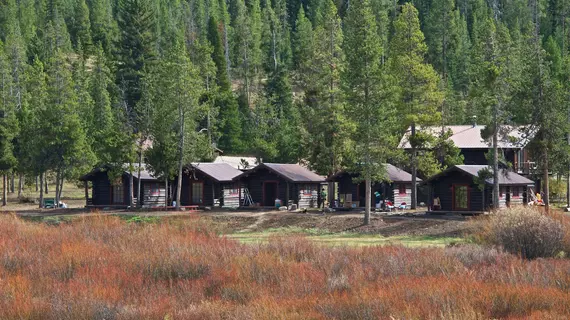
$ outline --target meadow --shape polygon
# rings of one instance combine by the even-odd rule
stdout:
[[[397,245],[351,247],[320,245],[303,236],[271,236],[262,242],[245,244],[212,232],[213,228],[196,217],[169,220],[145,219],[122,219],[118,217],[97,215],[55,223],[28,221],[6,213],[0,217],[0,319],[405,319],[483,319],[492,318],[515,319],[567,319],[570,315],[570,260],[561,258],[526,260],[497,249],[469,244],[444,247],[411,248]]]

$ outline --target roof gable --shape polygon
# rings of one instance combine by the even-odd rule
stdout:
[[[411,182],[412,180],[412,175],[408,172],[401,169],[391,164],[385,164],[386,168],[386,177],[392,182]],[[341,171],[336,174],[330,177],[328,180],[334,180],[334,178],[339,176],[339,175],[347,173],[350,174],[346,171]],[[417,181],[419,182],[423,181],[418,176]]]
[[[258,165],[258,161],[256,157],[242,156],[219,156],[215,158],[214,163],[226,163],[230,165],[236,169],[243,170],[248,170],[253,168]],[[243,164],[247,164],[247,168],[245,165]]]
[[[440,173],[430,178],[422,183],[423,184],[436,180],[440,177],[448,175],[453,172],[460,172],[468,175],[472,177],[477,177],[479,172],[480,171],[486,168],[492,172],[492,168],[486,165],[458,165],[451,167]],[[514,172],[504,169],[500,169],[499,176],[499,185],[534,185],[534,181],[533,181]],[[490,178],[485,181],[488,185],[493,185],[493,178]]]
[[[242,177],[246,177],[255,172],[261,169],[265,168],[271,171],[285,179],[297,183],[304,182],[311,183],[309,182],[317,183],[326,182],[325,177],[319,175],[300,165],[296,164],[288,164],[266,163],[262,163],[257,166],[253,169],[242,174],[234,179],[234,180],[238,179]]]
[[[219,182],[230,182],[236,177],[243,173],[241,171],[226,163],[192,163],[190,167],[199,171],[213,179]]]

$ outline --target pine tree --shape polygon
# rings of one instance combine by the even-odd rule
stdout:
[[[117,45],[119,52],[117,59],[120,63],[118,67],[116,82],[120,92],[122,103],[126,112],[129,130],[136,134],[138,139],[138,167],[139,176],[142,163],[142,145],[147,138],[149,127],[147,107],[138,103],[141,98],[143,78],[156,56],[156,15],[152,3],[148,0],[120,0],[118,6],[118,25],[121,32],[120,41]],[[131,173],[129,205],[133,204],[133,196],[132,175]],[[140,179],[138,179],[138,186],[137,190],[141,190],[140,185]]]
[[[346,146],[348,145],[347,120],[344,115],[343,99],[340,90],[340,76],[344,68],[344,55],[342,49],[343,36],[340,19],[334,2],[328,0],[323,4],[321,24],[316,26],[313,37],[314,45],[313,59],[306,62],[312,64],[314,71],[306,82],[305,103],[302,114],[304,121],[304,131],[307,136],[303,137],[305,153],[313,169],[322,174],[330,176],[340,171]]]
[[[108,57],[112,56],[110,55],[113,51],[114,45],[117,41],[119,36],[119,31],[117,23],[113,16],[111,0],[99,0],[97,1],[90,1],[90,16],[92,41],[94,45],[100,44]]]
[[[11,93],[12,81],[12,76],[9,64],[4,49],[4,44],[0,40],[0,172],[3,176],[3,184],[2,205],[6,206],[7,190],[7,183],[6,181],[8,173],[16,166],[17,162],[14,152],[13,140],[17,134],[18,128],[14,98]]]
[[[314,48],[314,39],[312,26],[310,20],[306,17],[302,6],[301,6],[297,15],[297,20],[295,24],[295,31],[293,39],[294,54],[293,59],[293,64],[299,79],[298,79],[300,86],[305,87],[305,88],[310,84],[311,74],[313,72],[312,68]]]
[[[168,52],[166,57],[159,64],[151,70],[149,79],[145,80],[145,97],[142,103],[152,105],[149,111],[151,120],[161,116],[166,119],[160,122],[161,126],[156,128],[157,123],[151,122],[152,137],[160,140],[154,152],[159,152],[164,155],[166,163],[172,164],[172,159],[163,152],[170,152],[176,145],[176,167],[165,167],[154,162],[153,169],[166,176],[175,172],[178,178],[176,189],[176,208],[180,209],[181,192],[183,172],[183,166],[198,159],[199,155],[194,153],[197,134],[196,130],[198,122],[205,115],[198,101],[202,91],[201,80],[196,69],[193,65],[183,45],[179,43]],[[171,120],[169,124],[163,121]]]
[[[85,55],[90,54],[92,46],[91,30],[89,14],[89,9],[85,1],[86,0],[75,0],[74,7],[74,12],[72,21],[70,24],[70,32],[72,41],[77,51],[82,53]]]
[[[118,122],[119,117],[115,114],[118,110],[113,110],[111,103],[111,98],[109,89],[112,85],[111,74],[106,62],[102,46],[98,47],[95,52],[94,65],[91,75],[89,92],[93,101],[92,117],[92,121],[89,127],[88,136],[92,142],[92,148],[98,159],[99,165],[108,164],[122,165],[128,158],[124,156],[128,153],[124,146],[129,139],[129,135],[121,131]]]
[[[61,195],[61,187],[65,176],[76,176],[80,173],[90,169],[94,161],[94,156],[87,142],[78,112],[77,97],[68,64],[62,52],[57,51],[48,71],[47,104],[45,109],[39,111],[39,119],[41,119],[40,134],[45,139],[43,147],[48,150],[41,152],[47,155],[44,160],[47,164],[47,168],[53,170],[56,174],[56,204],[59,200]]]
[[[402,7],[402,11],[394,22],[394,35],[391,45],[391,67],[401,89],[401,96],[399,106],[400,115],[402,116],[403,124],[411,129],[409,140],[411,147],[411,154],[410,158],[412,179],[411,207],[415,210],[417,203],[418,150],[424,148],[434,137],[427,131],[421,132],[419,128],[437,124],[441,121],[441,116],[439,109],[444,97],[438,88],[439,78],[432,66],[423,61],[428,48],[424,42],[424,36],[420,29],[420,25],[417,11],[411,4],[407,4]]]
[[[381,67],[382,53],[381,40],[377,33],[377,26],[368,0],[358,0],[352,2],[345,19],[345,28],[344,33],[351,36],[345,39],[343,48],[346,57],[347,65],[342,75],[344,92],[347,100],[346,111],[349,118],[356,123],[353,136],[354,150],[353,156],[354,170],[360,172],[366,184],[365,209],[364,224],[370,224],[371,192],[372,181],[384,179],[385,169],[383,165],[394,146],[393,131],[393,110],[390,99],[391,89],[385,76],[385,70]]]
[[[215,19],[212,16],[209,21],[208,30],[208,39],[213,49],[213,51],[211,55],[212,59],[216,65],[216,82],[220,90],[225,92],[231,90],[231,85],[228,76],[227,72],[227,68],[223,45],[219,30],[219,26]]]

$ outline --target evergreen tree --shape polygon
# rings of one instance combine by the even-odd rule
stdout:
[[[351,36],[344,39],[344,48],[347,64],[342,75],[344,92],[347,100],[346,109],[348,117],[355,122],[355,128],[353,136],[354,145],[353,162],[353,170],[358,171],[366,182],[365,213],[364,224],[370,224],[371,192],[371,183],[385,178],[385,169],[383,165],[394,146],[393,115],[394,117],[390,96],[392,92],[384,71],[381,65],[382,53],[381,40],[377,33],[376,23],[368,0],[358,0],[352,2],[345,19],[345,28],[344,33]]]
[[[138,167],[139,176],[142,162],[142,147],[148,135],[148,109],[146,105],[138,105],[142,92],[142,82],[149,66],[156,57],[156,20],[156,14],[150,0],[120,0],[118,4],[118,24],[121,34],[118,46],[119,54],[117,58],[119,62],[116,82],[120,92],[122,103],[126,112],[129,129],[138,136]],[[129,205],[133,204],[132,183],[132,175],[131,173]],[[140,190],[140,179],[138,179],[138,190]]]
[[[168,52],[166,57],[156,67],[152,69],[150,78],[145,81],[145,97],[142,103],[152,105],[149,111],[149,118],[162,117],[171,121],[170,124],[161,121],[162,126],[156,127],[157,123],[151,121],[151,134],[154,138],[159,139],[157,147],[153,152],[160,152],[164,157],[165,163],[172,164],[171,158],[164,153],[169,152],[176,146],[176,167],[166,167],[157,162],[153,162],[153,169],[168,178],[174,171],[177,175],[176,198],[176,207],[180,210],[181,190],[184,164],[185,165],[200,158],[195,152],[198,132],[196,131],[198,122],[204,115],[204,111],[201,107],[198,100],[201,94],[201,81],[197,71],[193,65],[183,45],[177,44]]]
[[[212,59],[216,65],[216,82],[220,90],[225,92],[231,90],[231,85],[228,76],[227,72],[227,68],[223,45],[219,30],[219,26],[215,19],[212,16],[209,21],[208,30],[208,39],[213,49],[213,51],[211,55]]]
[[[340,19],[335,5],[332,0],[328,0],[323,5],[321,24],[316,26],[314,34],[314,51],[311,55],[314,59],[307,62],[312,64],[314,71],[305,83],[305,106],[302,113],[304,121],[305,136],[303,138],[306,157],[314,170],[329,177],[342,169],[343,157],[345,153],[349,138],[347,132],[347,120],[344,114],[343,98],[340,89],[340,76],[344,68],[344,55],[342,49],[343,36]]]
[[[10,67],[4,49],[4,44],[0,40],[0,172],[3,176],[3,184],[2,205],[6,206],[7,188],[7,174],[17,165],[17,160],[14,154],[13,140],[17,133],[18,127],[15,104],[11,93],[12,81],[12,77]]]
[[[89,92],[93,101],[92,117],[92,121],[89,126],[88,136],[92,142],[92,147],[95,154],[100,165],[109,164],[121,165],[129,158],[124,155],[128,153],[128,149],[125,149],[125,145],[128,145],[129,134],[121,131],[118,123],[119,117],[115,114],[119,110],[113,110],[111,100],[109,89],[112,85],[112,80],[111,73],[107,65],[103,50],[100,45],[96,51],[93,69],[91,75]]]
[[[56,204],[59,200],[61,195],[61,188],[65,176],[73,175],[77,176],[81,173],[90,169],[94,161],[94,156],[87,142],[80,117],[78,113],[78,101],[68,64],[63,54],[57,51],[48,71],[47,104],[45,109],[39,111],[39,119],[41,119],[40,134],[45,139],[43,147],[49,151],[43,153],[47,155],[44,160],[47,164],[47,169],[53,170],[56,174]]]
[[[312,26],[310,20],[306,17],[302,6],[301,5],[295,25],[295,32],[293,42],[295,50],[294,51],[293,62],[295,69],[298,74],[300,85],[305,88],[309,85],[312,71],[313,73],[312,67],[314,50],[314,39]]]
[[[438,88],[439,78],[432,66],[423,61],[428,48],[424,42],[424,36],[420,29],[417,10],[411,4],[407,4],[402,7],[401,13],[394,22],[394,35],[391,45],[391,67],[401,89],[401,95],[399,109],[405,128],[410,128],[409,142],[411,146],[410,162],[412,178],[411,208],[416,209],[417,202],[418,150],[426,147],[435,137],[428,131],[419,128],[438,124],[441,116],[439,109],[443,99],[443,95]]]
[[[86,0],[75,0],[74,7],[74,13],[73,18],[70,24],[70,31],[72,43],[75,45],[76,50],[84,54],[90,54],[92,45],[91,30],[89,14],[89,9],[85,1]]]
[[[117,42],[119,33],[118,29],[117,20],[114,19],[113,14],[113,7],[110,0],[99,0],[95,1],[90,1],[90,11],[89,18],[90,16],[92,41],[94,45],[100,44],[107,56],[110,57],[114,47],[115,42]]]

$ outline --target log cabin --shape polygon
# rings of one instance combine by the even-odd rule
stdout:
[[[130,172],[119,167],[118,172],[112,172],[111,166],[103,166],[94,169],[90,172],[79,179],[84,182],[85,189],[86,207],[104,207],[125,208],[129,206],[130,184]],[[151,174],[143,163],[140,175],[141,185],[141,193],[138,192],[138,170],[135,168],[132,173],[133,175],[133,202],[132,206],[136,206],[140,198],[142,207],[157,207],[166,205],[166,190],[164,181],[159,179]],[[91,195],[89,195],[89,182],[91,182]]]
[[[247,196],[251,197],[252,204],[246,204],[261,207],[275,207],[276,199],[281,200],[284,207],[294,203],[300,208],[310,208],[317,207],[318,194],[322,184],[327,183],[325,178],[298,164],[289,164],[261,163],[252,169],[243,173],[233,180],[239,182],[242,187],[240,191],[244,198]]]
[[[477,180],[482,170],[487,169],[492,171],[492,169],[486,165],[458,165],[449,168],[421,183],[428,187],[428,208],[444,211],[481,212],[488,211],[492,204],[492,198],[493,178],[487,178],[484,182],[484,187],[482,190]],[[528,203],[529,199],[528,195],[534,185],[533,181],[514,172],[501,168],[499,176],[500,193],[499,206],[504,207],[515,205],[522,205]],[[434,198],[439,198],[440,206],[436,208],[433,207]]]
[[[184,169],[181,193],[181,205],[186,206],[195,205],[201,207],[239,207],[240,203],[239,182],[232,180],[243,172],[226,163],[193,163]]]
[[[372,183],[372,190],[371,205],[373,209],[380,200],[384,201],[389,200],[397,205],[404,203],[410,206],[411,200],[412,178],[411,174],[391,164],[386,164],[386,177],[387,181],[384,182]],[[337,193],[334,200],[338,199],[338,206],[349,208],[351,207],[358,208],[365,206],[365,185],[364,181],[356,183],[355,180],[359,180],[357,174],[342,171],[326,179],[327,181],[338,184]],[[350,201],[345,195],[350,194]],[[418,183],[422,181],[420,178],[417,178]]]

